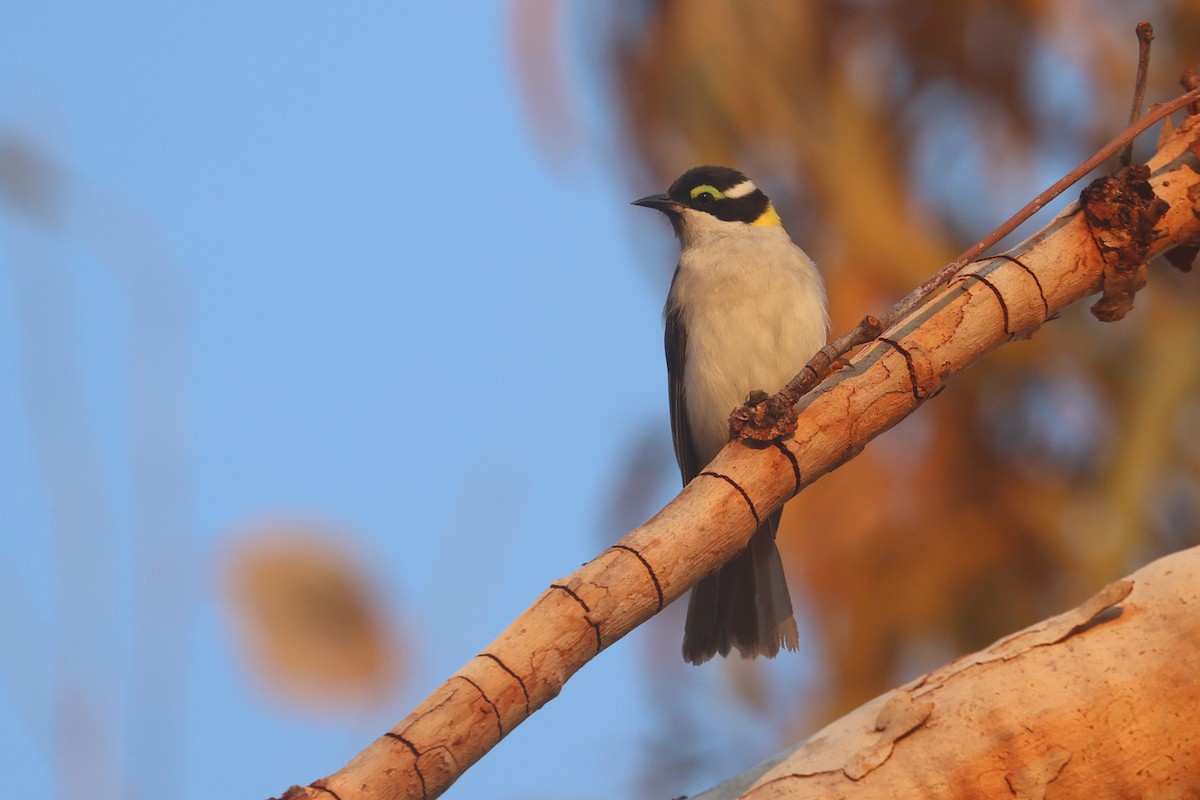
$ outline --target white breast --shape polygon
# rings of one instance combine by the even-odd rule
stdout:
[[[703,464],[712,459],[728,439],[727,416],[756,388],[773,394],[783,387],[824,343],[828,327],[824,288],[814,265],[780,227],[745,227],[737,234],[685,244],[666,307],[680,309],[688,337],[683,381],[689,423],[697,455]]]

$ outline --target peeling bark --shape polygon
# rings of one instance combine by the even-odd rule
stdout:
[[[1133,165],[1096,179],[1081,194],[1081,203],[1088,228],[1104,262],[1101,299],[1092,306],[1091,311],[1101,321],[1109,322],[1121,319],[1133,308],[1133,296],[1146,285],[1149,268],[1145,261],[1156,236],[1155,227],[1170,206],[1156,196],[1148,180],[1149,168],[1144,165]]]
[[[784,798],[868,800],[915,797],[948,800],[971,798],[1120,797],[1195,797],[1200,791],[1200,727],[1194,723],[1200,686],[1200,547],[1161,559],[1111,585],[1076,609],[1035,625],[867,703],[788,751],[692,800],[773,800]]]

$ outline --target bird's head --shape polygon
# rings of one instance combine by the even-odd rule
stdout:
[[[710,237],[734,234],[756,227],[781,226],[780,218],[766,195],[740,171],[723,166],[698,166],[687,171],[674,182],[666,193],[653,195],[636,200],[633,204],[659,210],[669,218],[677,234],[685,246],[691,242]]]

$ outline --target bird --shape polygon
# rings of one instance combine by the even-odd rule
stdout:
[[[706,165],[689,168],[663,193],[636,199],[632,204],[658,210],[668,218],[680,243],[680,254],[663,311],[671,430],[676,458],[685,487],[728,442],[728,417],[754,390],[780,391],[825,342],[829,326],[825,288],[814,262],[791,239],[769,197],[740,171],[729,167]],[[696,583],[689,597],[682,649],[684,661],[697,665],[736,649],[743,658],[774,657],[782,648],[798,650],[798,633],[781,559],[775,540],[782,510],[765,519],[740,554]]]

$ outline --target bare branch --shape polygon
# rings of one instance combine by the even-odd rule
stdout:
[[[1129,119],[1129,125],[1133,125],[1141,115],[1147,81],[1151,43],[1154,37],[1153,28],[1149,22],[1139,22],[1135,30],[1138,39],[1139,53],[1134,91]],[[1123,167],[1131,166],[1132,158],[1133,141],[1132,140],[1122,149],[1119,159],[1119,165]]]
[[[956,264],[953,281],[918,307],[915,302],[878,338],[804,401],[792,438],[767,448],[733,442],[659,514],[572,574],[551,584],[496,640],[438,688],[412,712],[339,771],[306,787],[293,787],[283,796],[291,800],[434,798],[517,725],[558,694],[566,680],[595,655],[653,615],[745,547],[760,518],[776,510],[798,491],[860,452],[869,441],[913,412],[956,374],[1005,342],[1029,337],[1062,309],[1099,289],[1106,264],[1079,209],[1064,214],[1011,253],[975,264],[967,273]],[[1152,191],[1168,205],[1146,257],[1200,236],[1200,176],[1191,169],[1191,150],[1200,140],[1200,119],[1190,118],[1160,144],[1160,152],[1150,163]],[[1135,133],[1131,128],[1092,160],[1104,161]],[[1159,118],[1200,96],[1199,90],[1159,108]]]

